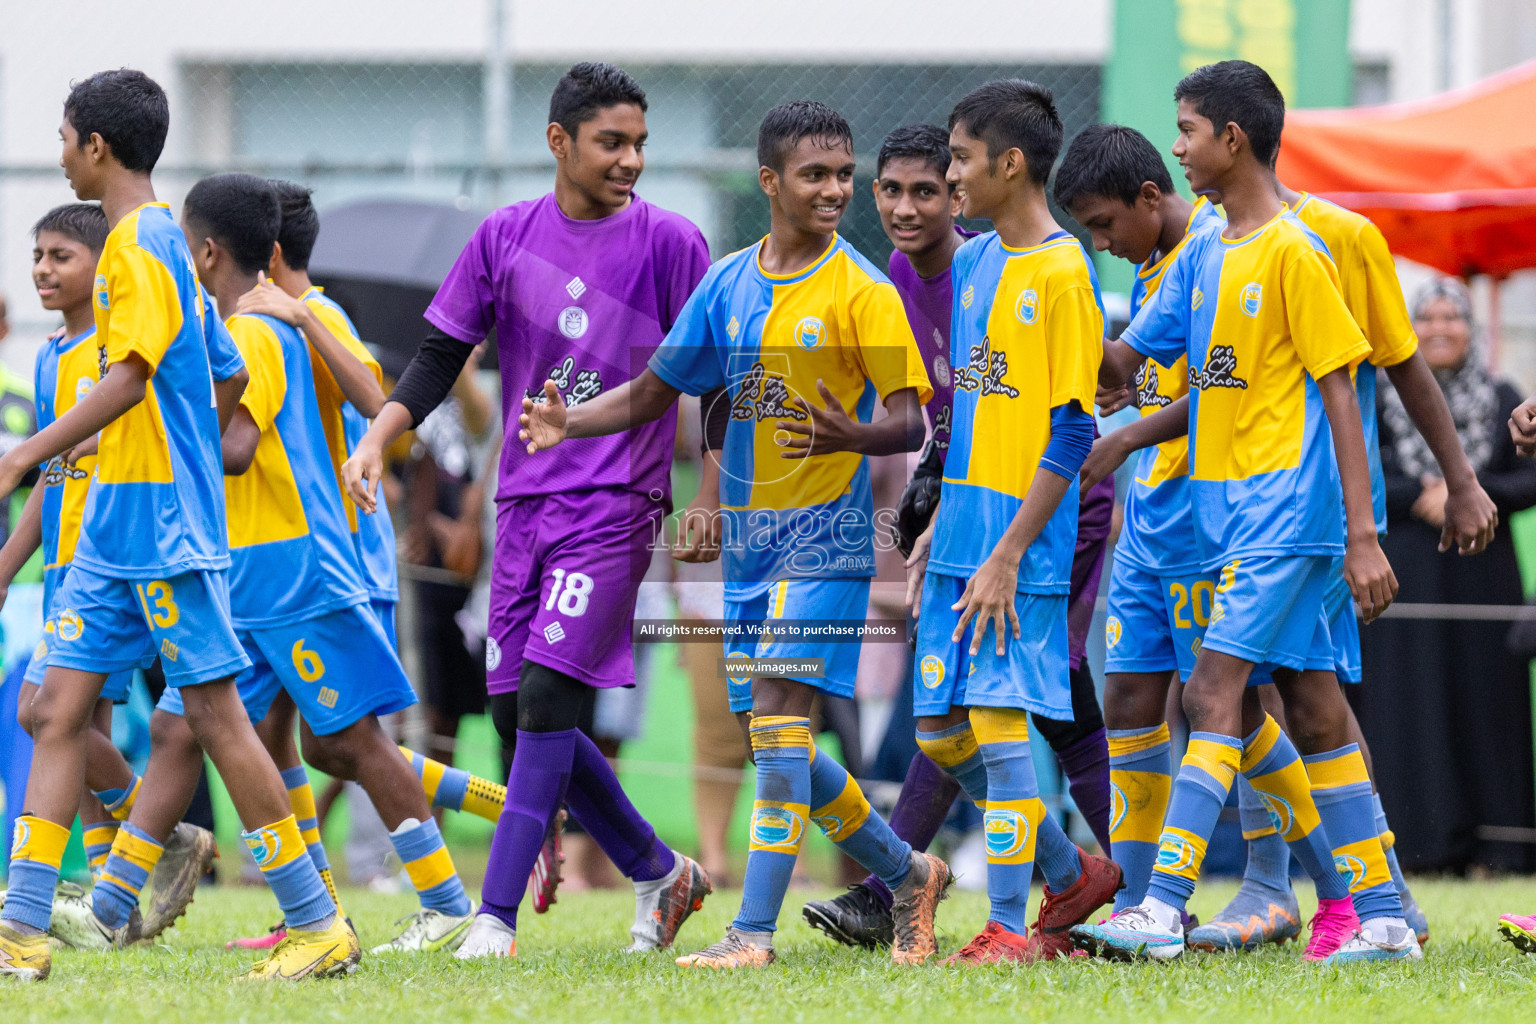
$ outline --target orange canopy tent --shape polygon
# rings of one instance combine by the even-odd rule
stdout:
[[[1372,218],[1395,253],[1454,275],[1488,274],[1498,278],[1522,268],[1536,267],[1536,60],[1463,88],[1420,101],[1370,107],[1288,111],[1278,168],[1280,178],[1291,188],[1318,194]]]

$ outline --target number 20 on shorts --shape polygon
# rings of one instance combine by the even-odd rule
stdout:
[[[552,570],[553,584],[548,598],[544,606],[545,610],[557,610],[562,614],[574,617],[581,617],[587,609],[590,597],[594,589],[594,581],[587,574],[579,572],[568,572],[562,568]]]

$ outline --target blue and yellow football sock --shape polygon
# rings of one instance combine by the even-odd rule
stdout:
[[[971,721],[967,720],[941,730],[928,732],[917,730],[916,743],[925,755],[959,783],[966,796],[979,808],[984,810],[987,797],[987,767],[981,755]]]
[[[436,910],[452,916],[464,916],[471,912],[472,906],[434,819],[428,817],[424,822],[409,817],[390,833],[390,840],[414,885],[423,908]]]
[[[1361,923],[1377,918],[1403,919],[1404,912],[1397,888],[1392,880],[1376,823],[1370,781],[1358,744],[1349,744],[1335,750],[1304,758],[1317,808],[1332,845],[1333,862],[1346,883]]]
[[[1172,782],[1172,763],[1169,727],[1165,722],[1151,729],[1109,730],[1111,798],[1110,831],[1110,856],[1122,869],[1125,887],[1116,894],[1114,911],[1118,912],[1140,904],[1145,897],[1168,807]]]
[[[89,867],[93,878],[98,877],[110,853],[120,825],[116,818],[105,821],[87,823],[82,820],[82,836]]]
[[[0,916],[4,921],[37,931],[48,931],[55,889],[65,848],[70,834],[69,828],[30,814],[21,814],[15,820],[8,879],[8,889]]]
[[[971,707],[969,714],[977,745],[988,772],[983,827],[987,856],[987,888],[990,906],[989,919],[1012,933],[1023,935],[1028,931],[1027,907],[1037,846],[1046,814],[1043,802],[1039,799],[1028,735],[1028,713],[1019,709]]]
[[[873,810],[858,784],[838,762],[812,745],[810,752],[810,818],[835,845],[894,891],[905,881],[910,871],[912,846],[897,836],[885,820]]]
[[[316,802],[306,770],[301,764],[281,771],[284,784],[287,789],[290,807],[294,814],[309,855],[334,903],[340,908],[340,902],[326,852],[320,835]]]
[[[117,928],[126,923],[134,907],[138,905],[140,892],[164,851],[163,845],[130,822],[124,822],[120,826],[104,868],[93,889],[92,903],[96,916],[109,927]]]
[[[1390,829],[1379,793],[1373,792],[1372,796],[1375,824],[1387,862],[1390,874],[1401,898],[1405,900],[1409,899],[1409,888],[1395,852],[1395,834]]]
[[[143,781],[142,776],[135,774],[128,787],[120,789],[111,789],[100,791],[93,791],[109,814],[118,822],[126,821],[130,815]]]
[[[743,886],[742,904],[731,927],[743,932],[773,933],[807,826],[811,790],[810,753],[812,745],[808,718],[783,716],[753,717],[749,733],[756,767],[756,791],[749,832],[749,851]]]
[[[283,912],[286,925],[291,929],[315,927],[333,917],[338,910],[308,852],[295,817],[291,815],[269,825],[241,834]]]
[[[1207,732],[1192,732],[1172,791],[1166,823],[1161,835],[1147,896],[1179,911],[1183,910],[1194,890],[1209,841],[1240,765],[1242,754],[1242,741],[1235,737]]]
[[[1246,860],[1243,878],[1243,887],[1255,886],[1283,894],[1290,891],[1289,867],[1291,858],[1290,850],[1284,838],[1278,832],[1265,803],[1244,776],[1238,776],[1235,783],[1238,788],[1240,824],[1246,845]]]
[[[1319,899],[1342,899],[1348,895],[1347,886],[1334,867],[1329,830],[1323,825],[1307,770],[1297,749],[1272,716],[1266,715],[1264,723],[1245,739],[1241,770],[1266,808],[1274,827],[1315,885]],[[1285,889],[1289,882],[1275,887]]]
[[[507,788],[502,785],[427,757],[401,745],[400,751],[416,773],[430,802],[434,806],[472,814],[493,823],[498,821],[506,802]]]

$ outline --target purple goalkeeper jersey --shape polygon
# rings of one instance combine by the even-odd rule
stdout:
[[[502,410],[506,433],[501,455],[497,500],[579,491],[616,490],[646,494],[670,508],[670,470],[676,422],[675,408],[655,422],[609,436],[570,440],[530,457],[516,435],[523,396],[542,402],[544,380],[555,380],[568,406],[575,406],[638,375],[710,265],[707,246],[697,226],[636,196],[624,211],[598,220],[574,220],[561,212],[553,194],[498,209],[485,220],[463,250],[427,310],[426,319],[449,336],[476,345],[495,328],[503,389]]]
[[[949,447],[954,386],[950,357],[950,329],[952,314],[952,275],[949,267],[930,278],[920,278],[903,252],[893,251],[888,262],[889,277],[899,292],[925,368],[933,387],[933,396],[925,406],[934,441],[942,460]],[[954,229],[962,238],[969,239],[978,233],[958,227]]]

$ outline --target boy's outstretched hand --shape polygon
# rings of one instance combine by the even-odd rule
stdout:
[[[827,387],[822,379],[818,379],[817,388],[826,407],[818,408],[798,396],[787,400],[808,414],[805,420],[780,419],[775,424],[777,430],[793,435],[783,441],[781,457],[788,459],[803,459],[814,455],[857,450],[858,434],[862,424],[850,417],[843,406]]]
[[[527,444],[527,453],[531,455],[540,450],[553,447],[566,438],[567,420],[567,407],[556,383],[550,379],[544,383],[544,402],[537,402],[525,396],[522,402],[523,411],[519,418],[519,439]]]
[[[1374,535],[1366,539],[1350,542],[1346,550],[1343,569],[1344,577],[1354,597],[1362,622],[1368,624],[1376,618],[1392,603],[1398,592],[1398,584],[1390,564]]]

